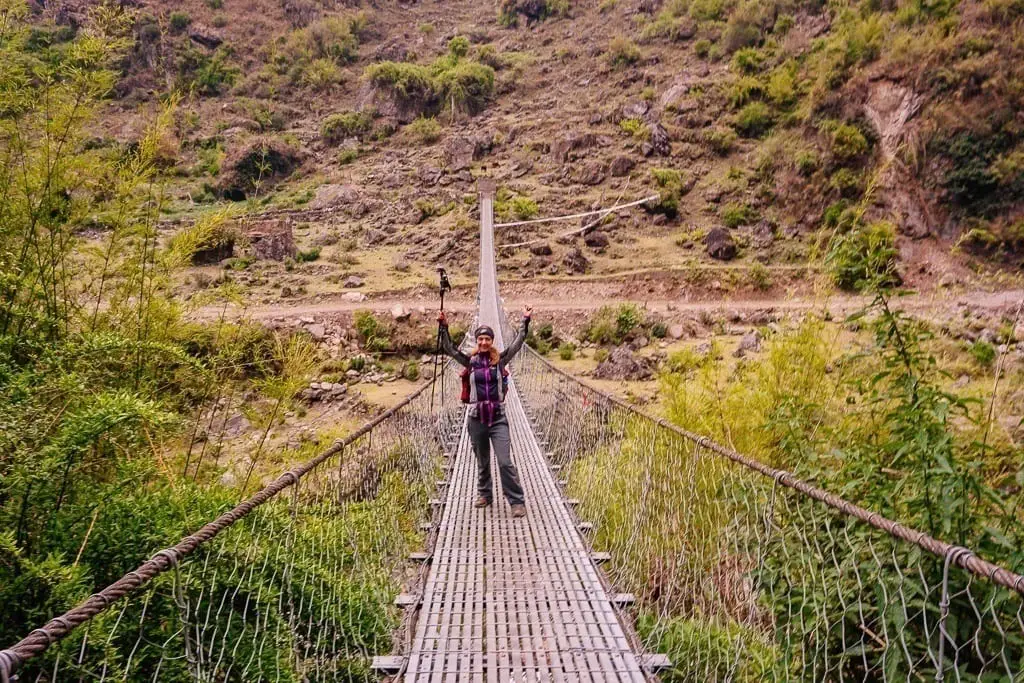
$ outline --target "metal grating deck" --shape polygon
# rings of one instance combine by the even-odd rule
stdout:
[[[505,405],[512,438],[512,452],[526,495],[528,516],[513,520],[495,469],[495,504],[481,511],[472,507],[475,497],[475,461],[465,426],[460,437],[415,634],[404,677],[405,681],[646,681],[637,655],[633,652],[589,552],[558,489],[543,452],[532,431],[513,381]],[[492,198],[485,195],[481,201],[479,320],[494,327],[500,349],[504,345],[494,264]]]

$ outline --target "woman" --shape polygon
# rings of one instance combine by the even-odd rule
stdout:
[[[502,487],[510,504],[513,517],[523,517],[526,513],[523,491],[516,468],[511,461],[509,427],[502,404],[508,385],[507,365],[521,348],[527,335],[532,309],[528,306],[524,308],[522,323],[516,337],[508,347],[500,353],[493,345],[494,331],[486,325],[478,327],[474,333],[477,346],[469,356],[458,349],[449,336],[446,314],[442,310],[438,316],[442,350],[463,366],[463,401],[471,404],[468,429],[478,466],[478,496],[474,507],[481,508],[491,505],[493,498],[493,488],[490,464],[490,448],[492,443],[497,458]]]

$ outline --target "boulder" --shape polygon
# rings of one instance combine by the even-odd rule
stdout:
[[[366,300],[366,295],[361,292],[355,291],[345,292],[341,297],[343,301],[354,303],[358,303],[362,302]]]
[[[296,248],[291,223],[283,219],[270,219],[256,222],[247,227],[245,232],[253,254],[256,258],[269,260],[282,261],[288,258],[294,258],[296,254]]]
[[[631,350],[623,345],[614,350],[606,360],[599,364],[593,372],[593,377],[601,379],[621,380],[643,380],[648,379],[654,374],[650,362],[646,359],[635,356]]]
[[[648,141],[644,142],[641,148],[642,153],[646,156],[669,156],[671,153],[671,144],[667,130],[659,123],[649,124],[650,134]]]
[[[223,43],[223,38],[215,29],[200,25],[192,25],[189,33],[189,37],[192,41],[209,49],[215,49]]]
[[[354,185],[344,184],[327,184],[318,186],[314,198],[310,204],[310,209],[321,209],[338,206],[351,205],[359,201],[360,195],[360,189]]]
[[[390,310],[393,319],[400,322],[403,321],[408,320],[412,313],[401,304],[395,304]]]
[[[737,357],[742,357],[749,353],[755,353],[759,351],[761,346],[761,333],[755,329],[743,335],[739,345],[734,354]]]
[[[600,231],[594,231],[584,235],[584,243],[589,247],[596,250],[604,249],[609,246],[609,240],[606,234]]]
[[[452,138],[448,143],[445,149],[445,156],[448,172],[456,172],[469,169],[473,161],[478,160],[490,152],[492,145],[492,138],[484,134],[480,134],[472,136]]]
[[[315,323],[313,324],[307,325],[303,328],[311,335],[314,340],[319,342],[324,340],[326,336],[326,331],[325,326],[321,323]]]
[[[625,176],[634,168],[635,164],[634,160],[627,156],[617,156],[611,163],[610,168],[610,172],[613,177],[621,177]]]
[[[573,174],[574,180],[579,183],[585,185],[598,185],[606,178],[606,172],[603,164],[596,161],[591,161],[576,169]]]
[[[354,288],[362,287],[365,283],[364,279],[360,277],[355,275],[351,275],[345,279],[342,286],[349,289]]]
[[[434,167],[428,166],[420,168],[417,175],[421,182],[426,185],[436,185],[440,180],[443,173],[441,169]]]
[[[548,256],[552,255],[552,247],[547,243],[543,242],[530,246],[529,251],[535,256]]]
[[[684,327],[680,324],[674,324],[668,327],[668,335],[674,340],[679,340],[684,336],[685,332]]]
[[[1014,328],[1013,333],[1013,337],[1014,341],[1020,343],[1024,343],[1024,323],[1018,323]]]
[[[774,230],[772,225],[767,221],[760,221],[751,231],[751,245],[757,249],[766,249],[772,246],[774,239]]]
[[[211,265],[216,264],[225,259],[233,257],[234,251],[234,240],[230,239],[210,246],[205,246],[197,249],[192,253],[191,261],[193,265]]]
[[[564,163],[568,161],[574,156],[574,152],[608,144],[608,139],[593,133],[586,133],[584,134],[568,134],[556,141],[551,146],[551,152],[557,162]]]
[[[734,240],[729,231],[723,228],[717,227],[710,230],[705,239],[705,243],[708,255],[715,259],[728,261],[735,257],[737,253],[737,248]]]
[[[586,272],[590,265],[587,259],[579,248],[575,248],[564,256],[562,263],[571,273],[581,274]]]

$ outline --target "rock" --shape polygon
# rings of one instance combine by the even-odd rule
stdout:
[[[251,422],[242,414],[236,414],[225,421],[223,428],[225,435],[229,437],[234,437],[251,428]]]
[[[593,373],[593,377],[601,379],[624,380],[640,380],[649,379],[653,373],[650,363],[645,359],[636,357],[628,347],[620,346],[614,350],[608,358],[597,366]]]
[[[605,233],[598,231],[594,231],[584,235],[584,243],[589,247],[596,250],[600,250],[609,246],[609,239]]]
[[[341,297],[343,301],[354,303],[358,303],[362,302],[366,300],[366,295],[361,292],[353,291],[344,293]]]
[[[705,243],[708,255],[715,259],[728,261],[735,257],[737,253],[735,241],[729,231],[723,228],[713,228],[708,233],[705,239]]]
[[[189,38],[193,41],[209,49],[215,49],[223,43],[223,38],[215,29],[201,25],[192,25],[189,34]]]
[[[649,124],[650,134],[649,139],[642,145],[641,150],[644,156],[669,156],[671,153],[671,144],[667,130],[659,123]]]
[[[575,181],[584,185],[596,185],[601,183],[606,177],[606,172],[604,166],[601,162],[591,161],[574,170],[573,176]]]
[[[568,134],[556,141],[551,146],[551,152],[557,162],[564,163],[574,156],[574,152],[608,144],[608,139],[593,133],[586,133],[584,134]]]
[[[220,476],[219,481],[221,485],[229,488],[234,488],[237,484],[237,477],[232,470],[227,470]]]
[[[377,47],[373,54],[373,60],[378,62],[382,61],[403,62],[407,61],[410,55],[410,51],[402,36],[391,39]]]
[[[530,246],[530,251],[532,255],[539,256],[549,256],[553,254],[551,246],[547,243],[539,243]]]
[[[630,342],[629,347],[634,350],[637,350],[646,347],[649,343],[648,337],[640,336]]]
[[[294,258],[296,251],[291,223],[282,219],[270,219],[256,222],[248,226],[245,232],[254,256],[259,259],[282,261],[288,258]]]
[[[713,344],[709,341],[700,343],[695,349],[695,352],[700,356],[705,357],[710,356],[713,350]]]
[[[351,379],[355,379],[360,377],[360,372],[354,369],[350,369],[346,371],[346,377]]]
[[[1014,328],[1013,333],[1013,337],[1014,341],[1020,343],[1024,343],[1024,323],[1018,323]]]
[[[748,353],[759,352],[761,344],[761,334],[758,330],[753,330],[744,334],[734,355],[737,357],[742,357]]]
[[[406,272],[411,268],[409,261],[404,257],[399,255],[395,257],[393,261],[392,266],[396,271],[402,272]]]
[[[650,109],[650,103],[646,100],[641,99],[628,103],[621,108],[620,119],[642,119]]]
[[[232,237],[223,240],[215,244],[197,249],[192,254],[191,261],[193,265],[213,265],[233,256],[234,250],[234,238]]]
[[[774,243],[774,231],[772,225],[767,221],[761,221],[751,230],[751,245],[757,249],[767,249]]]
[[[323,324],[318,323],[305,326],[304,329],[312,336],[314,340],[319,342],[324,340],[326,335],[326,330]]]
[[[455,172],[469,169],[473,161],[480,159],[490,151],[492,144],[492,138],[482,133],[474,136],[453,138],[448,143],[445,149],[445,158],[449,172]]]
[[[437,167],[426,167],[420,168],[417,174],[420,181],[426,185],[436,185],[443,174],[442,170]]]
[[[513,163],[510,169],[510,175],[514,178],[518,178],[523,176],[530,172],[533,168],[533,162],[528,159],[516,159]]]
[[[561,263],[572,273],[580,274],[586,272],[590,264],[579,248],[575,248],[570,252],[566,254]]]
[[[617,156],[611,163],[610,168],[610,172],[613,177],[621,177],[625,176],[634,168],[635,164],[634,160],[627,156]]]
[[[962,388],[966,386],[970,383],[970,376],[966,374],[961,374],[957,379],[953,385],[957,388]]]
[[[684,327],[680,324],[674,324],[668,327],[668,335],[674,340],[679,340],[684,336],[685,332]]]
[[[394,320],[399,321],[404,321],[409,319],[411,312],[401,304],[396,304],[389,310]]]
[[[996,341],[996,333],[992,330],[988,328],[984,328],[979,335],[979,339],[984,342],[990,344],[994,344]]]
[[[358,276],[352,275],[345,279],[342,286],[345,288],[357,288],[362,287],[365,283],[364,279]]]

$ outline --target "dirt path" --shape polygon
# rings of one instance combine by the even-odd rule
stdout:
[[[684,298],[597,297],[521,296],[513,292],[504,297],[505,308],[515,310],[528,303],[539,312],[583,312],[596,310],[608,304],[634,303],[658,312],[694,312],[724,310],[752,310],[769,309],[788,311],[827,309],[835,315],[851,312],[871,302],[868,297],[835,294],[827,297],[781,297],[734,299],[724,298],[695,301]],[[228,317],[247,317],[258,320],[305,317],[365,310],[385,312],[397,305],[414,310],[421,308],[431,310],[438,306],[437,296],[412,293],[368,299],[360,303],[337,300],[309,304],[257,306],[248,308],[230,307],[226,308]],[[995,310],[1014,308],[1024,299],[1024,288],[996,292],[972,291],[955,294],[944,290],[923,294],[911,294],[897,299],[902,308],[913,311],[940,311],[963,305]],[[458,312],[476,310],[476,300],[463,294],[446,298],[446,308]],[[212,319],[220,316],[222,309],[218,307],[207,307],[194,312],[193,317],[200,319]]]

